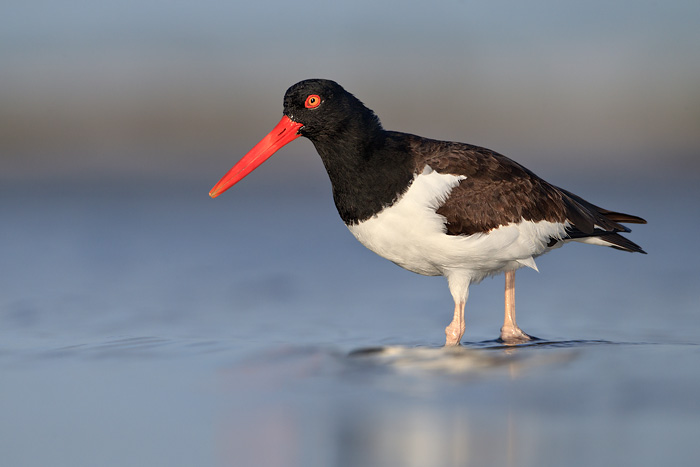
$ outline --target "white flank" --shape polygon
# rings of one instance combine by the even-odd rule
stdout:
[[[548,251],[547,243],[553,238],[561,239],[565,234],[565,225],[546,221],[534,222],[525,220],[499,227],[488,232],[466,236],[446,235],[445,218],[436,212],[456,185],[466,177],[447,174],[440,174],[427,167],[423,173],[416,176],[411,186],[397,202],[366,221],[348,227],[351,233],[368,249],[408,270],[425,275],[441,275],[457,277],[470,283],[475,283],[490,275],[524,266],[536,269],[534,258]]]

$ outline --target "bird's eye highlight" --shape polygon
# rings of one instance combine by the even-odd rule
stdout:
[[[321,99],[319,95],[309,95],[306,99],[305,103],[305,107],[311,109],[315,108],[319,106],[321,102]]]

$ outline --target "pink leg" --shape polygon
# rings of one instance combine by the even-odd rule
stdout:
[[[505,272],[505,310],[504,323],[501,329],[501,340],[507,344],[518,344],[530,341],[532,338],[520,329],[517,325],[515,315],[515,270]]]
[[[454,314],[452,322],[445,328],[446,338],[445,346],[455,346],[460,345],[460,341],[465,331],[464,311],[465,303],[464,301],[455,304]]]

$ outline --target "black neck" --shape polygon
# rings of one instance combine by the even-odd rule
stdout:
[[[410,185],[413,179],[413,162],[410,157],[405,138],[398,137],[398,133],[384,131],[378,121],[374,119],[354,119],[332,134],[316,135],[310,138],[322,159],[332,184],[334,201],[340,216],[347,225],[356,224],[369,218],[395,202],[398,198]]]

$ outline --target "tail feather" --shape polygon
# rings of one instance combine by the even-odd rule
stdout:
[[[640,246],[619,234],[632,232],[622,223],[641,224],[647,224],[646,220],[640,217],[624,213],[603,209],[584,200],[578,196],[565,190],[560,190],[565,196],[561,197],[568,209],[569,225],[567,229],[567,238],[573,240],[612,247],[624,251],[647,254]]]
[[[601,240],[610,244],[610,247],[625,251],[632,252],[636,252],[646,254],[646,252],[640,246],[623,236],[616,233],[606,234],[599,237]]]
[[[646,220],[640,217],[623,213],[611,211],[599,208],[599,212],[604,216],[614,222],[621,223],[645,224],[648,222]]]
[[[646,223],[645,220],[639,217],[612,211],[601,208],[566,190],[559,189],[562,194],[562,200],[567,207],[569,219],[576,229],[582,233],[590,235],[599,235],[599,229],[610,232],[630,232],[630,229],[620,223]]]

